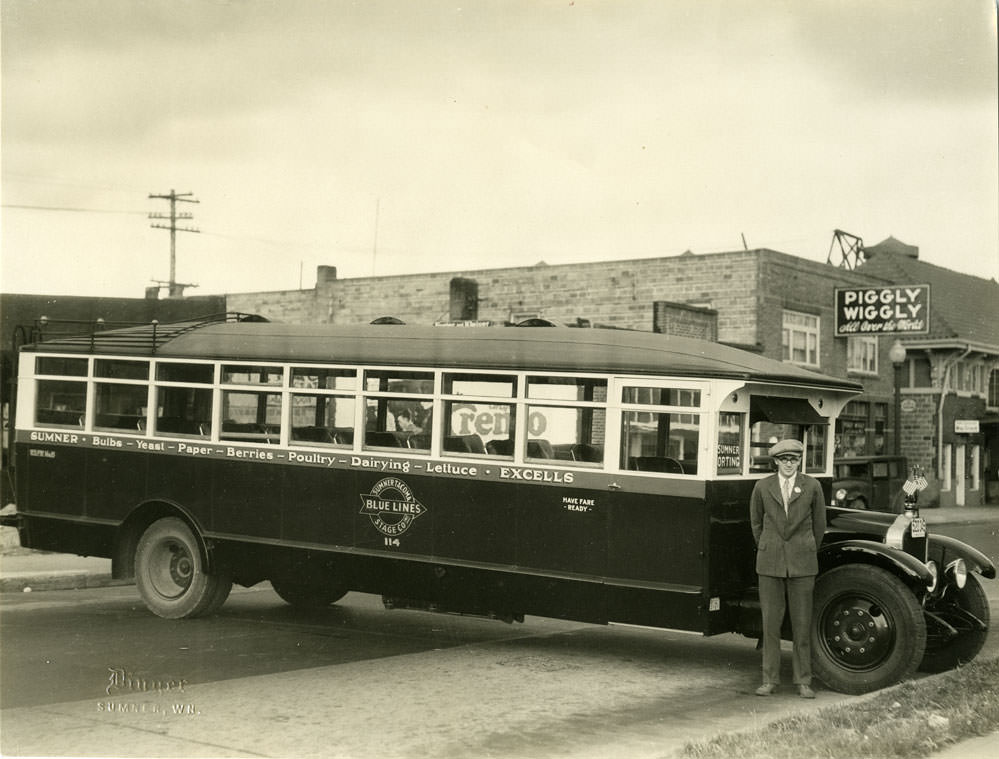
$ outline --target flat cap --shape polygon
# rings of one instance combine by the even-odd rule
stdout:
[[[799,441],[795,439],[784,439],[771,446],[768,452],[771,457],[775,457],[782,454],[791,453],[801,455],[803,451],[803,444]]]

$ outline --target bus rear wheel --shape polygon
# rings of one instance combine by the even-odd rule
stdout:
[[[350,590],[335,581],[327,584],[310,584],[272,577],[271,584],[278,596],[287,603],[295,607],[316,609],[325,608],[339,600]]]
[[[888,571],[874,566],[853,564],[839,566],[819,576],[815,586],[812,634],[812,662],[815,675],[833,690],[850,694],[861,694],[892,685],[911,675],[923,657],[926,645],[926,624],[918,599],[902,581]]]
[[[140,537],[135,556],[135,573],[137,588],[147,608],[158,616],[169,619],[203,616],[214,612],[226,601],[232,586],[231,578],[223,574],[208,574],[200,542],[186,522],[176,517],[166,517],[153,522]]]

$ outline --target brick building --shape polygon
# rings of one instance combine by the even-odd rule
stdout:
[[[837,376],[847,376],[864,384],[864,393],[846,407],[839,423],[837,456],[887,454],[894,450],[894,370],[888,355],[893,337],[834,338],[834,288],[894,284],[931,284],[933,294],[931,334],[902,341],[911,348],[905,365],[901,428],[901,453],[925,467],[932,484],[923,501],[945,505],[971,505],[999,499],[996,469],[999,462],[997,378],[999,359],[999,285],[918,261],[918,249],[890,239],[867,250],[868,261],[853,271],[765,249],[551,266],[541,263],[534,266],[346,279],[337,278],[335,266],[319,266],[315,289],[227,295],[228,309],[258,313],[276,321],[354,323],[390,316],[408,323],[486,322],[499,325],[537,318],[578,326],[631,328],[700,337],[729,344]],[[953,419],[977,419],[980,433],[955,436]],[[975,309],[961,306],[968,291],[975,291]],[[977,317],[958,319],[953,312],[955,307]]]
[[[930,284],[931,293],[929,334],[909,337],[902,341],[907,351],[902,374],[901,434],[903,452],[916,462],[932,462],[942,505],[973,505],[986,501],[999,502],[999,321],[999,284],[953,271],[918,260],[918,249],[891,238],[867,250],[867,260],[857,271],[889,282]]]

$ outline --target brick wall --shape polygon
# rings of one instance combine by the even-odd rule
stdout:
[[[907,458],[910,465],[922,466],[928,479],[936,479],[938,463],[936,456],[937,431],[936,416],[939,394],[934,392],[922,392],[904,391],[902,395],[903,401],[915,402],[915,410],[903,411],[901,415],[901,451]]]
[[[718,312],[713,309],[689,306],[665,301],[656,301],[654,305],[654,331],[670,335],[688,337],[711,341],[717,341],[717,333]]]
[[[653,302],[666,301],[710,308],[718,311],[718,340],[752,345],[759,342],[755,325],[756,305],[757,257],[753,251],[740,252],[564,265],[477,270],[336,280],[324,277],[317,285],[315,312],[319,320],[340,323],[368,322],[380,316],[391,315],[409,323],[431,323],[450,315],[450,283],[455,276],[475,280],[478,285],[478,318],[504,324],[514,315],[535,314],[572,324],[579,318],[611,326],[653,330]]]
[[[316,289],[228,295],[228,309],[259,313],[271,319],[290,322],[367,323],[379,317],[394,316],[407,323],[428,324],[451,317],[451,281],[456,278],[473,279],[478,289],[478,319],[500,324],[527,314],[572,324],[581,317],[595,324],[652,331],[655,327],[655,303],[665,302],[717,312],[713,339],[760,349],[766,356],[781,360],[782,311],[787,308],[821,317],[820,372],[846,377],[846,338],[834,338],[834,287],[871,284],[870,278],[851,271],[767,249],[756,250],[560,265],[468,270],[407,275],[337,279],[335,266],[319,266]],[[857,377],[878,400],[891,399],[892,385],[887,354],[891,341],[881,340],[880,377]],[[692,323],[673,322],[676,329],[696,329]]]
[[[262,315],[273,321],[293,323],[311,323],[327,321],[317,310],[318,303],[315,290],[287,290],[279,291],[234,294],[227,294],[226,301],[228,310]]]

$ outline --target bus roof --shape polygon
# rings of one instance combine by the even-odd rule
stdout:
[[[254,321],[232,321],[201,324],[191,322],[110,330],[83,337],[57,339],[26,347],[37,352],[91,353],[179,358],[409,366],[438,366],[444,368],[586,372],[725,378],[773,382],[858,392],[863,388],[855,382],[822,374],[746,351],[712,342],[641,331],[555,327],[440,327],[397,325],[363,325],[295,324]]]

